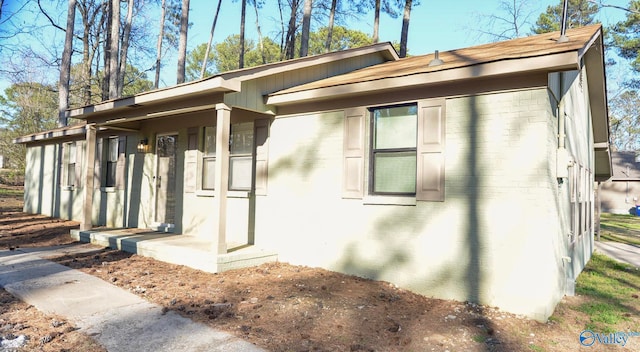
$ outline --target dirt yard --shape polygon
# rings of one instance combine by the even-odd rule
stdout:
[[[95,251],[87,254],[56,258],[58,262],[101,278],[182,315],[236,335],[272,351],[579,351],[578,337],[588,320],[587,316],[570,308],[580,303],[583,297],[568,297],[559,305],[553,318],[545,324],[505,313],[494,308],[465,303],[428,298],[396,287],[386,282],[373,281],[320,269],[277,263],[216,274],[211,274],[113,250],[96,247]],[[100,351],[91,338],[78,333],[72,323],[60,317],[45,316],[1,290],[0,335],[6,339],[24,335],[30,338],[25,350],[42,351]],[[0,197],[0,250],[73,243],[67,233],[76,223],[20,213],[20,198],[5,194]]]

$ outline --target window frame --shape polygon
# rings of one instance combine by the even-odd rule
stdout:
[[[201,177],[201,182],[199,182],[200,189],[204,191],[215,191],[215,164],[217,155],[216,144],[217,134],[217,130],[216,126],[204,126],[202,129],[203,132],[201,166],[202,164],[202,169],[200,173]],[[212,130],[213,142],[213,152],[208,154],[207,134],[208,129]],[[212,170],[208,170],[212,173],[213,177],[211,181],[214,184],[210,185],[206,182],[207,178],[207,172],[208,168],[207,165],[209,162],[213,162],[212,166]]]
[[[106,147],[104,152],[105,158],[105,166],[103,182],[103,187],[108,188],[116,187],[117,183],[118,175],[117,176],[118,161],[120,154],[120,136],[112,136],[106,138]],[[112,142],[114,143],[113,147],[115,150],[115,160],[111,160],[112,154],[111,152]]]
[[[65,142],[64,145],[64,152],[65,150],[64,159],[64,180],[63,185],[65,188],[72,189],[75,187],[76,179],[76,174],[77,152],[78,154],[76,142]],[[72,156],[72,149],[73,151],[73,159]]]
[[[418,135],[418,121],[419,117],[418,104],[415,102],[408,103],[368,107],[369,125],[368,181],[368,194],[371,196],[385,196],[408,197],[416,197],[418,177],[417,175],[418,151],[417,141]],[[385,109],[402,108],[405,107],[415,107],[415,122],[414,131],[416,140],[413,147],[383,148],[376,148],[377,120],[375,116],[375,111]],[[375,187],[376,177],[376,154],[404,154],[406,153],[413,153],[414,164],[416,168],[412,175],[414,188],[413,192],[386,192],[376,191]]]
[[[229,191],[250,191],[253,187],[254,162],[255,146],[255,125],[253,121],[231,124],[230,128],[229,149],[229,168],[228,187]],[[250,164],[249,186],[244,187],[240,187],[232,185],[233,179],[234,167],[233,169],[234,160],[246,160],[248,157]],[[234,132],[234,127],[237,128],[241,125],[247,125],[251,127],[245,130],[250,132],[250,139],[249,153],[245,150],[237,151],[235,147],[239,144],[233,142],[236,135]]]

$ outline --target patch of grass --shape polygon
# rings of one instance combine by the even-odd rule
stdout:
[[[609,333],[617,331],[628,330],[628,323],[632,316],[637,317],[640,313],[640,300],[635,298],[640,290],[640,272],[634,268],[625,264],[617,262],[604,255],[594,253],[590,261],[576,281],[576,294],[586,296],[587,300],[572,309],[583,313],[590,319],[584,328],[603,333]],[[637,326],[639,322],[635,319],[632,324]]]
[[[600,233],[601,240],[608,241],[618,242],[636,246],[640,246],[640,217],[632,215],[613,214],[601,213],[600,226],[601,230]]]
[[[591,321],[597,323],[602,323],[612,325],[616,324],[623,320],[624,320],[623,312],[617,307],[615,305],[604,302],[588,302],[579,306],[578,310],[583,312],[587,314],[591,317]]]
[[[540,352],[544,351],[545,350],[541,347],[533,344],[530,344],[529,347],[529,349],[533,351]]]
[[[0,185],[0,197],[17,197],[22,196],[23,192],[21,189],[11,188],[1,187]]]
[[[601,213],[601,226],[605,226],[609,228],[629,229],[638,230],[640,231],[640,217],[632,215],[620,214],[615,214]]]
[[[485,343],[487,339],[487,337],[483,335],[475,335],[472,337],[473,341],[480,343]]]
[[[563,319],[561,317],[554,315],[553,315],[549,317],[548,320],[551,323],[562,323]]]

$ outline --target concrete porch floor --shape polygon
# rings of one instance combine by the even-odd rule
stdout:
[[[193,236],[129,228],[131,229],[95,229],[87,231],[72,230],[71,235],[74,239],[87,243],[91,243],[136,254],[153,258],[162,261],[174,264],[182,265],[212,273],[221,272],[234,269],[255,266],[265,263],[277,261],[277,253],[265,250],[249,245],[235,247],[229,249],[228,253],[219,255],[215,253],[212,241],[207,241]]]

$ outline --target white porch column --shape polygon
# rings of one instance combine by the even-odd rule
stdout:
[[[91,230],[92,226],[92,209],[94,186],[94,171],[95,163],[96,141],[96,127],[92,124],[86,125],[86,149],[84,163],[86,170],[84,185],[82,220],[80,226],[81,231]]]
[[[218,254],[227,254],[226,233],[227,209],[228,178],[229,172],[229,158],[230,118],[231,108],[222,103],[216,105],[217,124],[216,127],[216,148],[214,205],[215,212],[214,215],[214,238],[217,238],[217,243],[213,242]]]

